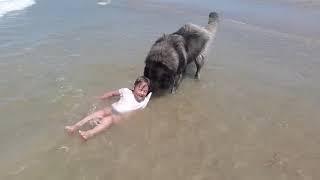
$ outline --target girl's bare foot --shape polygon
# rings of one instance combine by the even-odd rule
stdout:
[[[65,129],[68,134],[73,134],[76,130],[77,129],[73,126],[65,126]]]
[[[86,141],[87,140],[92,136],[91,134],[85,131],[78,130],[80,131],[78,131],[79,133],[81,138]]]

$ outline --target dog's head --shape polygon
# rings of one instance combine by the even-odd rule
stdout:
[[[157,40],[153,45],[150,50],[146,58],[145,63],[144,76],[148,77],[151,81],[152,91],[160,94],[166,90],[170,89],[174,83],[175,76],[178,70],[179,64],[179,55],[176,49],[174,41],[170,35],[164,35]]]
[[[166,66],[159,62],[154,62],[152,61],[148,62],[147,60],[144,70],[144,76],[148,77],[151,81],[151,88],[153,92],[158,93],[162,91],[168,90],[173,84],[174,83],[175,73],[174,71],[170,69]]]

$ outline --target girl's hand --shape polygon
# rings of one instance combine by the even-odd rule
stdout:
[[[103,96],[98,96],[97,98],[101,100],[104,100],[108,98],[104,96]]]
[[[106,93],[101,96],[96,97],[101,100],[104,100],[110,98],[111,97],[118,96],[121,94],[117,91],[113,91]]]
[[[104,96],[94,96],[95,99],[103,100],[107,98]]]

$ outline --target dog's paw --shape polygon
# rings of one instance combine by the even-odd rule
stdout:
[[[176,88],[174,87],[172,87],[170,91],[171,94],[175,94],[176,92]]]
[[[194,76],[194,77],[196,80],[200,80],[200,74],[199,73]]]

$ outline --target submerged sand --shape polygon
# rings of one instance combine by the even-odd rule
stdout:
[[[38,41],[29,48],[14,53],[2,54],[1,71],[0,92],[1,136],[0,179],[162,179],[186,179],[203,180],[207,179],[236,180],[306,180],[319,179],[320,148],[319,117],[320,98],[319,93],[320,85],[317,80],[320,75],[320,44],[314,34],[308,35],[308,31],[302,31],[298,34],[280,30],[267,24],[261,25],[235,18],[244,15],[238,12],[237,16],[222,16],[218,33],[199,82],[187,76],[176,94],[153,99],[146,110],[135,115],[101,135],[85,143],[81,142],[80,138],[67,136],[63,131],[63,127],[78,120],[85,115],[112,102],[98,102],[93,97],[107,90],[130,86],[135,77],[141,74],[145,56],[154,40],[164,32],[172,32],[187,21],[202,24],[206,23],[207,13],[196,8],[180,6],[168,8],[167,3],[125,4],[120,3],[112,5],[103,19],[104,23],[95,24],[67,32],[54,34]],[[123,22],[124,17],[129,19]]]

